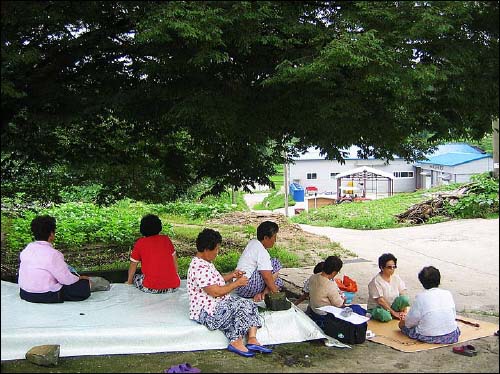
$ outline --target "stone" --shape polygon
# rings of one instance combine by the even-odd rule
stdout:
[[[33,347],[27,352],[25,356],[27,360],[37,365],[44,366],[57,366],[60,353],[60,345],[42,345]]]
[[[93,276],[91,277],[90,278],[90,290],[91,292],[102,291],[107,291],[109,290],[111,286],[109,281],[102,277],[97,276]]]

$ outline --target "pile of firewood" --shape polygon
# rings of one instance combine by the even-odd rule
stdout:
[[[425,222],[430,218],[439,215],[445,215],[445,200],[451,205],[454,205],[458,202],[460,198],[475,190],[477,185],[474,183],[470,183],[456,190],[450,191],[441,191],[435,194],[431,194],[431,198],[423,202],[413,205],[405,212],[395,215],[399,223],[403,223],[420,224]]]

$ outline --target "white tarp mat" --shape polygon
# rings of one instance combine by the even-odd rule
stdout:
[[[229,342],[221,331],[210,331],[204,326],[189,319],[189,304],[185,280],[182,280],[180,289],[175,293],[154,295],[145,293],[132,286],[114,283],[109,291],[91,293],[90,299],[80,302],[67,302],[56,304],[40,304],[30,303],[20,299],[18,284],[1,281],[1,360],[24,359],[27,351],[34,346],[48,344],[60,344],[60,356],[147,353],[181,351],[191,351],[226,348]],[[320,328],[298,308],[293,305],[288,311],[262,312],[263,326],[258,330],[257,337],[261,344],[277,344],[327,338]]]

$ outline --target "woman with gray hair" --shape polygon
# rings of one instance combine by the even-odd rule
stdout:
[[[281,262],[276,258],[271,258],[268,249],[272,248],[276,241],[279,228],[275,222],[269,221],[263,221],[257,228],[257,239],[250,240],[239,259],[237,268],[245,272],[249,279],[248,284],[237,289],[238,295],[245,298],[253,298],[254,301],[258,302],[264,299],[265,295],[270,292],[279,292],[283,286],[283,282],[279,277],[279,271],[282,267]]]

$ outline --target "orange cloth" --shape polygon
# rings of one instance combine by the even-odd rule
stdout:
[[[338,286],[341,291],[353,292],[357,292],[358,290],[356,281],[355,281],[346,275],[344,275],[342,280],[335,278],[335,280]]]

